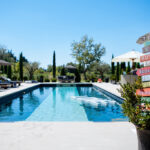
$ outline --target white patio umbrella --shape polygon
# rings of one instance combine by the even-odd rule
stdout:
[[[140,56],[144,55],[143,54],[137,51],[132,50],[132,51],[126,53],[116,57],[112,59],[112,62],[133,62],[131,63],[136,62],[140,62]]]

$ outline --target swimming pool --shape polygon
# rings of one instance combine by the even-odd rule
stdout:
[[[105,95],[101,92],[98,92],[96,88],[92,87],[85,87],[81,86],[81,87],[76,86],[70,87],[69,86],[61,87],[60,86],[50,87],[40,86],[35,89],[21,95],[16,98],[10,99],[10,98],[4,103],[0,104],[0,122],[23,121],[92,121],[97,122],[108,121],[125,121],[128,119],[123,115],[122,110],[120,103],[113,99]]]

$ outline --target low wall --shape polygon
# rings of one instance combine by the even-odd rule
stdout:
[[[122,84],[126,84],[127,82],[132,84],[132,83],[136,82],[134,81],[138,79],[138,76],[136,75],[121,75],[121,79],[120,83]]]

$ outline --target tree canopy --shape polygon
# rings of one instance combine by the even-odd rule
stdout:
[[[76,60],[83,68],[83,71],[85,80],[87,79],[86,77],[86,73],[90,66],[92,64],[96,62],[99,63],[101,61],[101,57],[105,54],[105,49],[100,43],[96,44],[92,38],[88,38],[88,36],[84,36],[79,42],[73,42],[71,46],[72,46],[72,55]]]

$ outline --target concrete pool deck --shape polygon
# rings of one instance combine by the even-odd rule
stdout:
[[[137,150],[137,139],[135,127],[131,123],[125,122],[26,122],[24,121],[22,122],[0,123],[0,149],[3,150],[35,150],[33,149],[40,150],[50,150],[48,149],[57,150],[113,150],[111,149],[120,150]],[[110,92],[118,97],[120,93],[116,90],[119,88],[119,85],[115,85],[108,83],[92,83],[95,85]],[[27,84],[23,83],[19,88],[15,88],[9,89],[5,91],[0,92],[0,97],[29,88],[33,86],[37,86],[39,84]]]
[[[19,86],[15,88],[1,89],[0,90],[0,98],[13,94],[18,92],[21,91],[34,87],[40,84],[41,83],[31,83],[33,84],[27,83],[21,83],[21,86]]]
[[[0,149],[3,150],[35,150],[33,149],[40,150],[51,150],[49,149],[56,150],[113,150],[111,149],[120,150],[137,150],[137,142],[135,128],[133,125],[127,122],[120,122],[104,123],[82,122],[15,122],[13,123],[0,123]]]
[[[121,95],[118,91],[118,89],[122,88],[119,86],[121,85],[109,83],[101,82],[103,83],[94,83],[92,84],[107,91],[119,97],[121,97]]]

